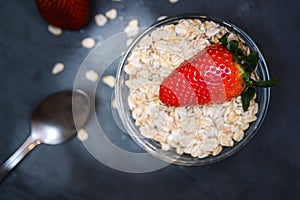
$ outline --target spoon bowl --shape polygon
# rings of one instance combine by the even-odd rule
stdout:
[[[87,94],[80,90],[65,90],[53,94],[49,96],[40,103],[32,113],[32,128],[31,133],[24,143],[0,168],[0,183],[8,174],[28,153],[41,143],[52,145],[60,144],[68,140],[76,134],[76,127],[82,127],[86,122],[90,113],[91,103]]]
[[[60,144],[64,142],[74,135],[76,132],[75,122],[78,127],[82,127],[88,117],[89,113],[90,105],[90,101],[86,93],[80,90],[72,92],[73,91],[64,91],[58,92],[48,97],[37,106],[32,115],[32,137],[39,139],[41,143],[53,145]],[[80,115],[76,114],[80,112]],[[73,118],[74,115],[77,118]],[[77,117],[79,115],[80,119]]]

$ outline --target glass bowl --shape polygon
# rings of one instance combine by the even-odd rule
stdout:
[[[127,60],[132,51],[143,37],[149,34],[154,30],[162,26],[179,23],[178,22],[183,19],[197,19],[203,21],[212,21],[220,25],[225,27],[230,31],[241,37],[249,48],[258,52],[259,56],[259,60],[256,72],[260,80],[269,80],[269,74],[267,65],[263,56],[259,49],[252,39],[242,30],[236,26],[230,23],[220,19],[199,14],[185,14],[167,18],[157,22],[140,34],[129,47],[125,53],[119,65],[117,76],[117,82],[115,91],[119,115],[124,126],[127,131],[136,143],[149,153],[158,158],[164,161],[181,165],[193,166],[210,164],[228,157],[232,155],[238,151],[248,143],[258,131],[266,115],[268,109],[270,98],[270,88],[256,88],[256,102],[258,105],[257,120],[251,123],[248,129],[244,131],[244,136],[242,140],[234,143],[234,146],[224,148],[218,155],[212,156],[212,155],[202,158],[195,158],[188,154],[178,154],[174,148],[167,151],[162,150],[160,144],[154,140],[145,138],[141,134],[137,125],[135,125],[135,120],[133,119],[131,111],[128,104],[128,100],[129,88],[125,85],[125,81],[129,79],[129,75],[123,70],[128,61]]]

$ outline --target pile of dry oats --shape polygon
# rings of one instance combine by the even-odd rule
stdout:
[[[251,101],[248,111],[244,112],[242,108],[241,97],[233,98],[231,101],[221,104],[198,106],[174,107],[170,107],[163,105],[159,98],[159,87],[164,78],[166,77],[185,60],[190,58],[205,47],[213,43],[217,43],[219,38],[224,34],[229,31],[224,27],[211,21],[202,22],[199,20],[182,20],[177,24],[166,25],[155,30],[141,40],[138,46],[134,48],[125,67],[125,72],[129,74],[129,78],[126,82],[127,87],[130,89],[128,101],[135,123],[144,137],[152,139],[159,142],[163,150],[167,150],[174,148],[178,154],[186,153],[192,156],[201,158],[211,155],[216,155],[220,153],[223,147],[231,147],[237,142],[241,141],[244,136],[244,131],[249,128],[249,123],[257,120],[258,105],[254,99]],[[249,55],[249,48],[243,45],[242,39],[238,36],[231,33],[228,39],[230,40],[234,39],[240,41],[242,50]]]

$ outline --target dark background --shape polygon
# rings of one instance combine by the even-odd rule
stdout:
[[[248,145],[235,155],[218,163],[202,167],[187,167],[172,165],[158,171],[142,174],[131,174],[120,172],[105,166],[92,157],[76,138],[63,145],[53,146],[42,145],[35,150],[0,184],[0,199],[197,199],[300,199],[300,162],[299,153],[300,141],[298,101],[300,97],[298,85],[300,70],[299,62],[300,2],[295,0],[230,0],[180,0],[175,4],[171,4],[166,0],[124,0],[117,2],[106,0],[93,1],[90,23],[82,31],[65,31],[58,38],[47,31],[47,25],[39,15],[34,1],[14,0],[12,1],[0,1],[0,141],[0,163],[4,162],[20,145],[30,133],[30,115],[36,104],[42,99],[53,92],[72,87],[77,70],[90,50],[81,47],[81,40],[90,35],[100,42],[111,35],[122,31],[130,19],[136,18],[140,19],[140,27],[146,27],[153,23],[161,15],[175,15],[181,13],[196,12],[222,18],[240,27],[250,35],[261,49],[268,64],[271,76],[279,79],[279,86],[272,89],[270,108],[266,119],[258,133]],[[102,13],[112,8],[116,8],[120,18],[109,22],[105,27],[100,28],[95,25],[93,18],[95,14]],[[62,73],[55,76],[51,74],[52,66],[57,62],[63,62],[66,67]]]

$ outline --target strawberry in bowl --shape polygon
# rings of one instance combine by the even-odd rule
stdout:
[[[270,86],[276,85],[277,81],[270,78],[267,66],[263,56],[254,42],[245,32],[230,23],[217,19],[194,14],[171,17],[156,23],[141,34],[129,48],[122,59],[117,74],[116,95],[119,115],[126,130],[141,147],[151,154],[165,161],[183,165],[204,165],[221,160],[233,154],[243,147],[257,132],[266,115],[270,98]]]
[[[185,106],[202,105],[229,101],[233,98],[241,95],[243,104],[244,112],[248,109],[250,101],[254,96],[255,93],[254,86],[263,87],[269,87],[277,84],[277,80],[274,79],[265,81],[256,81],[250,78],[257,65],[258,59],[258,55],[256,51],[252,51],[249,55],[245,56],[242,51],[238,46],[238,42],[235,40],[228,42],[228,32],[220,40],[221,44],[213,44],[207,47],[188,60],[184,61],[177,69],[162,82],[159,95],[160,99],[165,105],[172,106]]]

